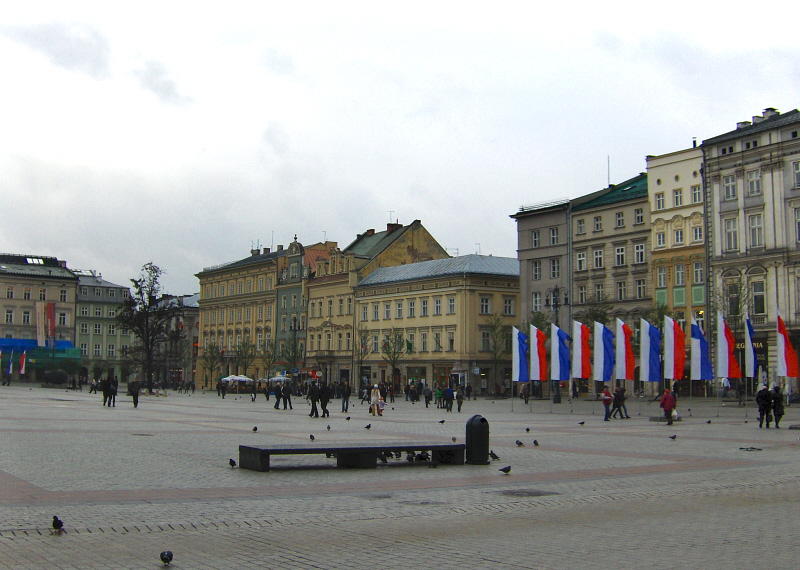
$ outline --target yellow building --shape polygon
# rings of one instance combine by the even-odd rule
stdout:
[[[274,337],[276,308],[276,288],[278,281],[278,260],[287,254],[282,245],[276,251],[253,249],[249,257],[229,263],[205,268],[196,275],[200,282],[200,327],[199,340],[201,353],[212,345],[224,349],[227,362],[232,361],[238,347],[246,340],[255,345],[257,351],[271,343]],[[208,386],[216,379],[210,378],[201,358],[198,362],[197,380]],[[256,359],[247,369],[237,371],[257,378],[269,372],[259,368],[259,363]],[[236,372],[227,364],[222,369],[222,375]]]
[[[688,337],[690,333],[691,318],[695,318],[704,330],[708,330],[704,317],[706,304],[705,294],[706,272],[702,179],[701,171],[702,153],[700,148],[690,148],[662,155],[647,157],[648,187],[652,251],[651,255],[652,281],[654,288],[654,306],[666,308],[683,326]]]
[[[518,320],[519,296],[519,264],[518,259],[477,255],[457,257],[378,269],[362,280],[355,289],[357,327],[356,336],[366,349],[360,376],[370,382],[388,382],[394,377],[395,384],[403,385],[412,380],[423,380],[430,386],[452,382],[471,384],[474,394],[504,392],[510,385],[510,347],[507,333]],[[492,345],[500,330],[505,356],[496,360]],[[393,372],[387,361],[387,347],[399,353]],[[403,340],[391,347],[394,338]]]
[[[306,285],[308,306],[307,313],[307,325],[306,364],[308,368],[318,370],[326,382],[353,382],[359,367],[361,347],[358,338],[353,288],[365,277],[381,267],[404,265],[422,261],[447,258],[447,253],[422,225],[418,219],[406,226],[395,223],[387,224],[386,231],[376,232],[372,228],[361,234],[342,251],[334,244],[327,253],[315,259],[316,270],[310,275]]]

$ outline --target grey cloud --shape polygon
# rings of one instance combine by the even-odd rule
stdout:
[[[294,66],[292,58],[273,49],[267,49],[264,60],[268,69],[279,75],[286,75],[294,73]]]
[[[109,60],[110,47],[105,37],[97,31],[85,25],[77,24],[54,23],[28,27],[1,28],[0,33],[45,55],[55,64],[66,69],[83,72],[95,78],[106,78],[109,73]]]
[[[154,61],[149,61],[145,63],[144,68],[135,72],[142,87],[152,92],[163,101],[168,103],[180,105],[188,103],[192,100],[182,95],[178,91],[176,83],[170,77],[166,69],[160,62]]]

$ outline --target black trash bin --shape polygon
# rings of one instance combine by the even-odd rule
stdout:
[[[466,463],[476,465],[484,465],[489,463],[489,425],[487,420],[481,415],[474,415],[466,422],[466,436],[465,453]]]

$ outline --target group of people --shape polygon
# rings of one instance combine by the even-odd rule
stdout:
[[[631,419],[625,403],[627,399],[625,388],[619,386],[615,388],[613,395],[609,390],[607,386],[603,388],[600,398],[605,410],[604,421],[609,421],[617,416],[621,419]]]
[[[779,429],[779,424],[784,413],[784,397],[780,387],[776,384],[771,391],[764,383],[757,393],[755,399],[759,412],[759,428],[763,428],[764,421],[766,424],[766,428],[769,429],[770,423],[774,420],[775,429]]]

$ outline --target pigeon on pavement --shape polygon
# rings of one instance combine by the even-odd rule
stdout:
[[[707,424],[711,424],[711,420],[707,420],[706,422]]]
[[[584,425],[585,423],[585,421],[582,421],[578,422],[578,425]]]
[[[524,443],[521,441],[520,440],[516,440],[515,442],[518,447],[524,447]]]
[[[442,419],[443,420],[439,420],[438,423],[440,424],[444,424],[446,420]]]
[[[454,435],[452,438],[451,437],[453,443],[455,443],[457,439]]]
[[[236,461],[232,458],[229,459],[229,464],[231,468],[235,468],[237,464],[236,465]]]
[[[348,415],[345,419],[347,420],[345,421],[350,421],[351,417],[349,416]]]
[[[315,440],[315,436],[312,434],[310,434],[309,437],[311,441],[314,441]]]
[[[331,427],[330,425],[327,425],[327,431],[330,431]]]
[[[500,458],[498,455],[493,452],[491,449],[489,453],[492,460],[499,460]]]
[[[160,553],[160,559],[165,566],[171,565],[170,564],[173,559],[173,554],[172,552],[167,550]]]
[[[526,427],[525,430],[526,432],[530,432],[531,428],[530,427]]]
[[[511,466],[506,466],[499,469],[499,471],[500,471],[507,475],[509,474],[511,470]]]
[[[368,429],[368,430],[372,428],[371,424],[366,424],[368,425],[364,426],[364,429]]]
[[[538,440],[533,440],[533,445],[537,447],[539,446],[539,444]]]
[[[65,532],[63,526],[64,528],[64,523],[59,518],[59,517],[54,515],[52,521],[52,529],[54,534],[61,534]]]
[[[675,434],[669,436],[670,439],[675,440],[677,437],[677,435]]]

